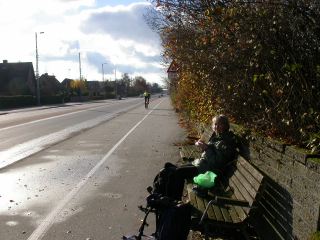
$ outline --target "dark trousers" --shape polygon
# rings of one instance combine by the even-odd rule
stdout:
[[[181,200],[182,195],[185,181],[187,179],[191,179],[199,174],[197,167],[193,166],[195,165],[188,164],[187,165],[183,165],[177,168],[174,174],[170,180],[169,182],[170,186],[170,191],[171,191],[170,195],[174,197],[173,198],[177,200]]]

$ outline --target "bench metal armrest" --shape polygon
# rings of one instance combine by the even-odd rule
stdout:
[[[250,208],[249,202],[242,200],[240,200],[229,198],[217,196],[215,196],[215,198],[209,201],[204,211],[200,220],[199,225],[201,225],[205,217],[210,206],[211,205],[232,205],[237,206],[246,207]]]

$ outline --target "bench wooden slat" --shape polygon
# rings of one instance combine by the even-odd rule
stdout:
[[[254,169],[247,163],[244,164],[244,163],[241,159],[238,164],[240,164],[243,166],[240,168],[238,168],[239,172],[244,176],[245,176],[246,180],[251,184],[254,189],[254,191],[258,191],[261,184],[262,177],[261,179],[260,176],[257,180],[257,174],[258,174],[262,175],[255,169]]]
[[[237,170],[234,174],[229,181],[230,186],[232,186],[234,191],[234,195],[239,199],[243,199],[248,201],[248,202],[252,203],[256,196],[256,194],[260,187],[262,178],[258,178],[260,182],[258,182],[258,180],[253,177],[252,173],[257,172],[254,168],[250,168],[251,172],[249,173],[247,169],[248,169],[248,165],[243,159],[239,159],[239,161],[237,164]]]
[[[220,210],[221,208],[221,212],[223,216],[224,220],[224,222],[233,222],[229,212],[227,208],[225,207],[221,207]]]
[[[232,222],[237,223],[242,221],[243,219],[241,215],[240,216],[235,206],[230,206],[228,210],[229,210],[229,213],[232,219]]]
[[[245,200],[246,200],[251,203],[254,199],[256,194],[256,192],[253,186],[248,182],[246,177],[242,175],[241,174],[238,170],[234,175],[234,178],[232,178],[235,182],[235,183],[238,187],[238,188]]]
[[[193,184],[188,184],[187,187],[187,189],[189,196],[190,201],[193,207],[194,206],[198,211],[203,213],[208,203],[208,200],[204,200],[203,198],[199,198],[196,194],[192,189]],[[224,220],[223,216],[219,207],[215,206],[210,206],[209,210],[208,211],[208,216],[211,220],[212,219],[220,221],[224,221]]]
[[[229,185],[233,192],[233,195],[231,195],[235,197],[234,198],[242,200],[246,200],[245,199],[239,190],[238,187],[235,182],[231,179],[229,181]]]
[[[249,173],[250,172],[260,184],[263,179],[263,175],[257,170],[247,161],[240,156],[238,158],[238,163],[244,166],[245,166],[246,170],[247,168]]]
[[[237,199],[241,200],[245,200],[249,202],[250,204],[251,205],[254,199],[248,192],[241,182],[241,180],[236,176],[235,176],[230,179],[230,186],[232,186],[234,191],[234,197],[235,195]]]
[[[185,160],[186,161],[198,158],[201,156],[201,152],[199,148],[197,146],[193,145],[185,145],[180,147],[180,155],[181,159]]]
[[[218,221],[224,222],[224,218],[222,213],[220,207],[216,206],[217,205],[212,205],[211,208],[212,208],[214,213],[215,213],[215,217],[217,218],[214,218]]]
[[[201,215],[199,214],[201,214],[197,207],[196,202],[197,204],[196,197],[195,193],[189,191],[189,186],[190,188],[191,184],[188,184],[187,186],[188,190],[187,188],[188,194],[188,198],[189,196],[190,203],[194,208],[195,209],[197,210],[197,214]]]
[[[239,190],[237,190],[238,188],[239,187],[233,184],[235,183],[230,183],[230,187],[231,185],[234,189],[234,195],[231,197],[235,197],[233,198],[241,200],[247,200],[249,202],[250,206],[252,205],[252,201],[254,200],[246,199],[245,199]],[[241,208],[241,211],[244,212],[244,215],[247,216],[249,211],[249,208]],[[241,213],[239,209],[239,214]]]
[[[200,213],[199,218],[203,211],[204,212],[206,205],[207,207],[208,201],[204,199],[198,197],[192,189],[192,184],[188,184],[188,192],[191,203],[201,214]],[[220,215],[215,213],[212,207],[208,209],[208,215],[210,219],[220,219],[221,221],[221,216]]]
[[[208,212],[207,212],[209,220],[210,219],[218,219],[222,217],[220,216],[215,214],[217,213],[215,212],[213,206],[211,206],[213,205],[209,206]],[[206,206],[208,203],[208,201],[205,201]]]
[[[197,207],[201,212],[204,212],[206,207],[205,202],[204,204],[204,200],[205,199],[201,198],[195,194],[196,195],[196,199]]]
[[[248,214],[247,213],[248,209],[246,208],[235,206],[234,205],[234,210],[236,211],[238,216],[241,221],[243,221],[247,218]]]
[[[208,127],[204,129],[200,135],[201,135],[201,139],[206,142],[208,142],[210,138],[212,135],[213,131],[211,127]]]
[[[220,211],[216,211],[218,210],[216,209],[211,205],[211,207],[210,205],[207,213],[208,215],[209,220],[210,219],[216,220],[220,221],[223,221],[223,217]],[[205,203],[206,207],[209,201],[206,198]]]

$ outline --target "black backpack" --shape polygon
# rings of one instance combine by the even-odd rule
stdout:
[[[181,204],[179,205],[173,206],[161,211],[157,225],[156,230],[156,240],[186,240],[188,236],[190,228],[191,222],[191,206],[188,204]]]
[[[167,162],[154,179],[153,184],[153,188],[152,193],[157,194],[171,198],[175,198],[173,195],[174,191],[173,190],[174,184],[173,185],[175,175],[174,174],[176,170],[177,166],[168,162]]]
[[[122,240],[140,240],[144,239],[155,240],[186,240],[188,236],[191,224],[191,204],[181,204],[181,202],[178,202],[167,197],[162,197],[161,195],[153,193],[147,197],[147,207],[145,208],[139,205],[139,209],[146,213],[142,223],[139,229],[139,234],[137,235],[123,236]],[[148,216],[150,212],[154,212],[156,216],[156,228],[155,233],[150,236],[144,235],[144,228],[147,224],[146,221]]]
[[[180,202],[172,199],[173,198],[164,197],[159,194],[153,193],[147,197],[147,205],[153,209],[155,209],[156,219],[156,230],[154,235],[156,240],[186,240],[189,233],[190,228],[191,224],[191,205]]]
[[[155,177],[153,183],[153,187],[148,187],[147,189],[150,194],[147,198],[147,208],[138,207],[147,214],[146,215],[140,228],[138,236],[134,235],[128,237],[124,236],[123,239],[130,240],[140,240],[144,239],[143,236],[147,239],[162,240],[186,240],[188,235],[191,223],[191,206],[188,204],[180,204],[176,191],[174,181],[175,183],[175,172],[178,167],[173,164],[167,162],[157,175]],[[147,236],[143,235],[144,227],[146,224],[146,219],[150,211],[156,214],[156,230],[154,236]]]
[[[178,202],[180,197],[177,196],[174,181],[175,183],[175,173],[177,166],[168,162],[167,162],[154,179],[153,184],[153,188],[152,193],[147,199],[148,205],[153,207],[156,211],[156,230],[155,235],[157,240],[186,240],[190,229],[191,221],[191,206],[188,204],[179,204]]]

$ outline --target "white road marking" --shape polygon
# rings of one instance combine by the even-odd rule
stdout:
[[[91,128],[100,124],[101,123],[111,119],[120,114],[138,106],[142,103],[138,103],[121,110],[92,119],[72,126],[56,132],[37,138],[31,140],[17,145],[5,150],[6,151],[0,151],[0,169],[1,169],[21,160],[46,148],[61,141],[78,132]],[[27,123],[20,125],[24,125],[49,119],[62,116],[61,114],[60,116],[56,116]],[[91,108],[92,110],[97,108]],[[65,116],[70,114],[64,114]],[[82,112],[87,110],[83,110]]]
[[[82,110],[74,112],[64,114],[50,117],[41,119],[28,122],[15,125],[3,128],[0,129],[0,131],[2,131],[10,129],[17,127],[23,126],[39,122],[44,121],[61,117],[70,115],[79,113],[96,109],[103,107],[104,106],[97,106],[99,107],[89,108]]]
[[[73,189],[68,195],[60,201],[54,210],[50,213],[48,215],[30,236],[27,240],[40,240],[49,229],[50,227],[53,223],[56,217],[63,209],[75,196],[88,181],[95,173],[106,161],[118,147],[144,120],[150,115],[157,106],[161,104],[163,100],[161,100],[156,106],[133,127],[123,136],[95,166],[91,170]]]

